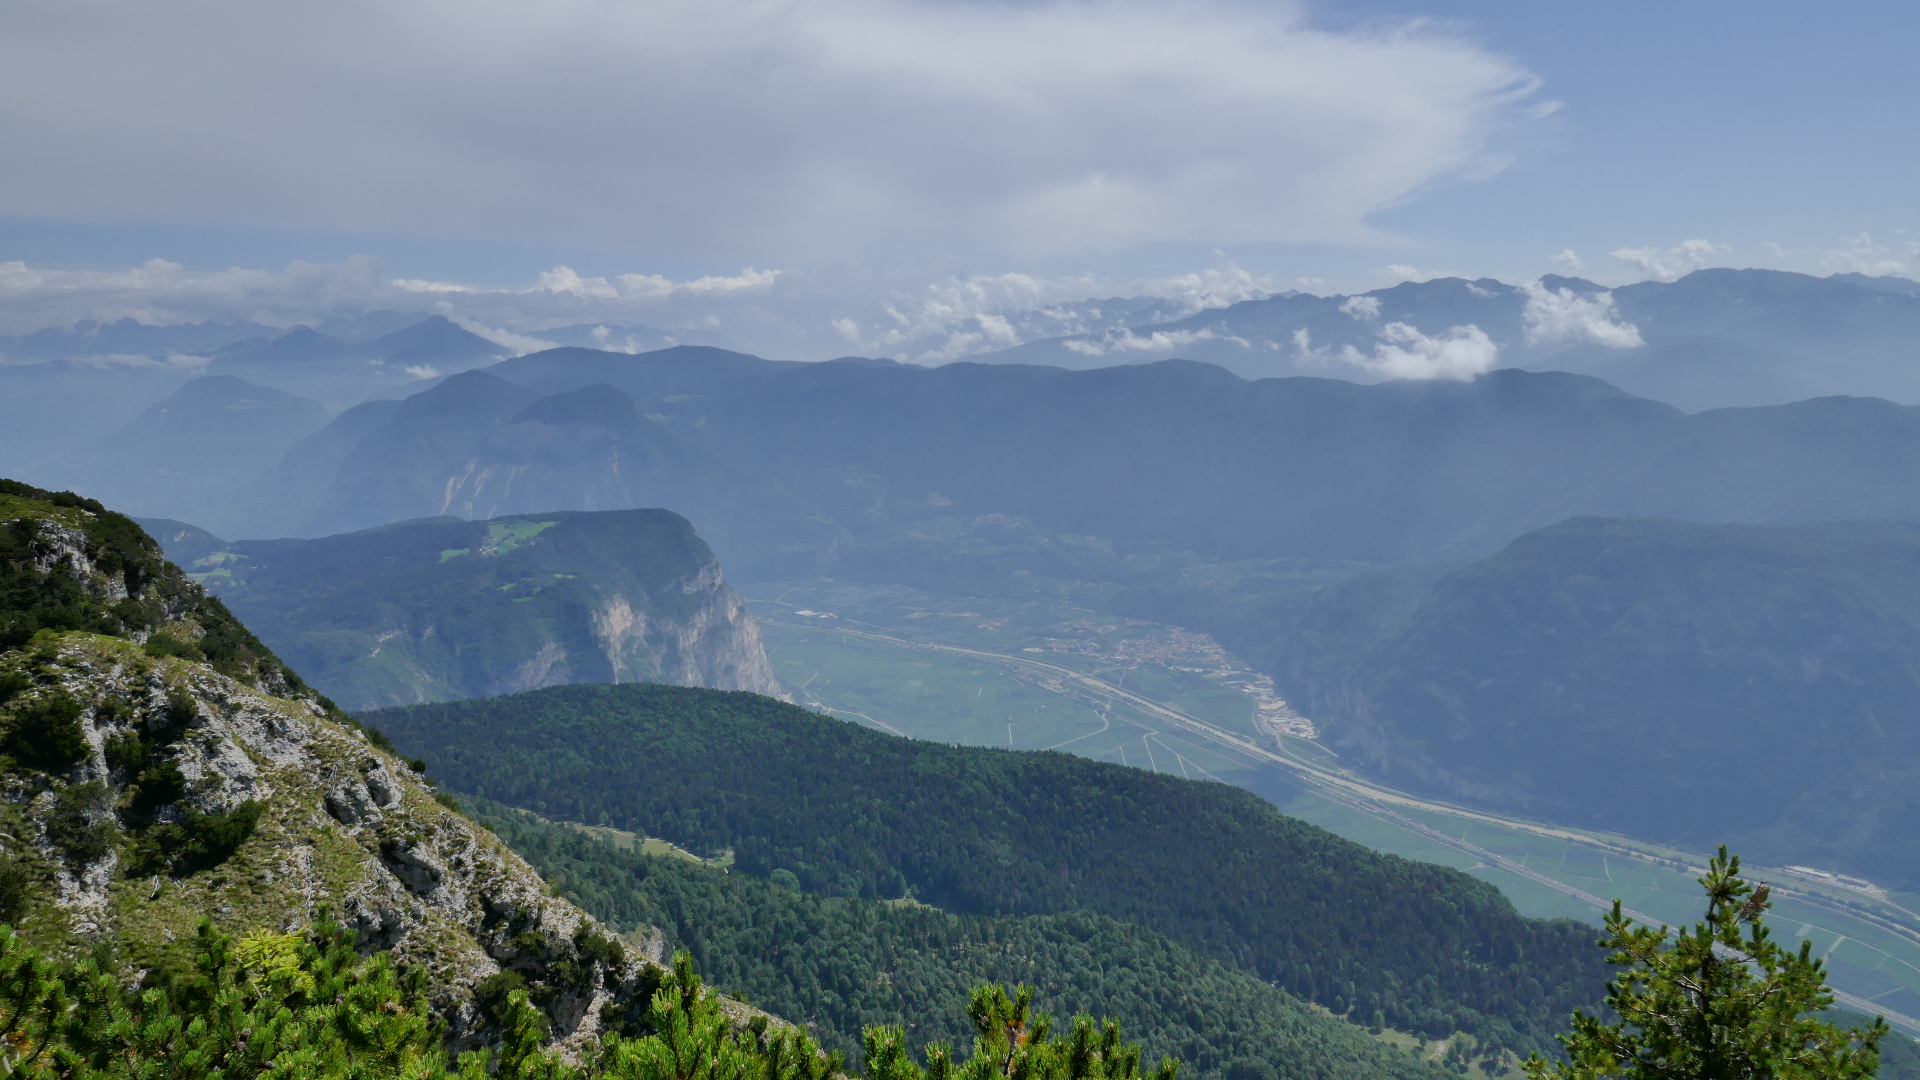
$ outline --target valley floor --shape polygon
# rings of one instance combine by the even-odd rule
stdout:
[[[1234,784],[1266,797],[1286,812],[1378,850],[1458,868],[1497,885],[1525,915],[1575,918],[1594,923],[1615,897],[1645,921],[1677,923],[1696,920],[1703,857],[1621,837],[1466,810],[1383,788],[1345,769],[1334,754],[1314,740],[1311,719],[1295,715],[1273,692],[1272,683],[1205,636],[1051,600],[943,596],[900,587],[816,579],[744,586],[777,673],[809,707],[912,738],[1024,750],[1052,749],[1161,772]],[[1812,940],[1844,1005],[1886,1015],[1899,1028],[1920,1037],[1920,898],[1877,893],[1781,868],[1755,868],[1775,889],[1775,923],[1782,933]]]

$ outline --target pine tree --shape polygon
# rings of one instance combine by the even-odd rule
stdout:
[[[1569,1059],[1551,1065],[1535,1054],[1525,1065],[1530,1080],[1867,1080],[1878,1070],[1878,1044],[1887,1029],[1882,1018],[1862,1032],[1838,1028],[1813,1018],[1832,1003],[1821,960],[1813,957],[1809,940],[1794,954],[1773,941],[1762,917],[1771,904],[1766,883],[1756,887],[1740,877],[1740,861],[1722,846],[1701,881],[1708,899],[1705,918],[1690,930],[1635,926],[1616,901],[1606,922],[1609,962],[1623,967],[1609,987],[1607,1002],[1620,1019],[1612,1025],[1576,1010],[1571,1035],[1560,1037]]]

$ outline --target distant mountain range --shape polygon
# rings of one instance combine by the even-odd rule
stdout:
[[[1217,558],[1298,558],[1379,563],[1487,554],[1522,533],[1576,514],[1783,522],[1920,513],[1920,409],[1849,397],[1689,416],[1583,376],[1503,370],[1474,381],[1359,385],[1325,378],[1246,382],[1213,366],[1178,361],[1080,372],[1020,366],[963,364],[931,369],[875,362],[782,363],[687,346],[639,356],[559,349],[463,374],[395,405],[377,402],[346,413],[288,453],[281,495],[306,509],[275,529],[331,532],[395,519],[654,504],[687,514],[735,572],[764,577],[778,567],[845,565],[868,543],[945,521],[1004,514],[1064,532],[1167,545]]]
[[[1501,370],[1472,381],[1394,382],[1365,386],[1334,379],[1243,380],[1214,366],[1178,361],[1081,371],[1014,365],[958,364],[929,369],[883,361],[774,362],[703,347],[684,346],[638,355],[559,348],[444,379],[402,400],[365,402],[317,429],[314,409],[227,377],[208,377],[66,464],[83,489],[115,491],[137,513],[190,520],[223,535],[316,535],[444,514],[477,518],[552,510],[663,506],[688,516],[736,574],[761,578],[847,564],[860,547],[941,520],[1006,515],[1065,532],[1168,545],[1216,558],[1299,558],[1380,563],[1487,554],[1522,533],[1577,514],[1777,523],[1920,513],[1920,410],[1873,399],[1836,397],[1691,415],[1576,374]]]
[[[256,390],[274,390],[315,401],[331,414],[372,398],[412,393],[447,375],[491,363],[525,350],[499,345],[443,318],[374,312],[280,330],[250,322],[153,326],[126,319],[106,324],[90,322],[0,339],[0,462],[18,475],[33,475],[63,486],[89,486],[96,480],[85,464],[114,452],[101,444],[124,432],[143,413],[197,378],[220,375],[243,380]],[[724,343],[720,335],[696,330],[671,334],[646,326],[617,323],[559,327],[525,342],[597,348],[629,353],[668,347],[681,342]],[[286,446],[253,446],[243,459],[260,468],[271,468]]]
[[[1083,368],[1175,358],[1213,362],[1248,379],[1308,375],[1372,382],[1389,376],[1337,358],[1345,348],[1370,358],[1379,352],[1383,328],[1398,322],[1434,339],[1457,327],[1477,327],[1497,349],[1497,366],[1591,374],[1631,393],[1690,410],[1776,404],[1835,394],[1883,397],[1906,404],[1920,403],[1920,282],[1852,274],[1823,278],[1776,271],[1708,269],[1671,282],[1643,282],[1610,290],[1590,281],[1549,275],[1531,287],[1449,278],[1403,284],[1354,296],[1282,295],[1202,312],[1181,320],[1033,341],[976,360]]]
[[[744,602],[722,581],[719,564],[685,519],[661,509],[593,513],[566,512],[471,522],[452,518],[403,523],[318,540],[226,541],[179,521],[140,520],[166,551],[332,699],[349,709],[495,695],[562,683],[653,681],[782,695]]]

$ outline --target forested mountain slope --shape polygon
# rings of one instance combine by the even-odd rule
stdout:
[[[1448,1074],[1307,1005],[1248,973],[1205,957],[1157,933],[1091,913],[1022,916],[958,915],[920,905],[807,893],[744,873],[728,873],[678,857],[645,855],[490,802],[462,796],[462,803],[540,871],[562,895],[617,929],[658,927],[670,948],[689,950],[709,982],[809,1028],[817,1037],[856,1058],[862,1026],[880,1023],[904,1026],[914,1043],[939,1039],[963,1047],[971,1038],[963,1013],[970,989],[981,982],[1034,984],[1037,1006],[1059,1018],[1085,1010],[1114,1018],[1145,1046],[1149,1060],[1170,1054],[1194,1080],[1299,1080],[1383,1078],[1435,1080]],[[1472,1039],[1455,1039],[1453,1060],[1470,1060]]]
[[[1438,579],[1412,571],[1333,585],[1272,614],[1269,656],[1283,693],[1317,718],[1333,745],[1394,783],[1479,804],[1706,850],[1726,841],[1758,860],[1835,868],[1905,890],[1920,890],[1920,534],[1920,525],[1890,522],[1769,526],[1578,518],[1527,535],[1493,556]]]
[[[721,578],[721,566],[687,520],[666,510],[555,513],[477,521],[443,519],[409,522],[315,540],[221,541],[176,523],[163,531],[183,545],[180,561],[319,688],[348,709],[483,696],[567,682],[655,681],[781,694],[747,606]]]
[[[556,817],[643,831],[701,850],[733,849],[737,867],[760,876],[787,870],[811,893],[887,898],[909,895],[951,911],[1016,915],[1091,911],[1153,930],[1333,1009],[1438,1037],[1463,1029],[1503,1047],[1541,1046],[1573,1006],[1595,1001],[1604,978],[1588,926],[1522,919],[1494,887],[1452,870],[1378,854],[1291,818],[1247,792],[1048,753],[1015,753],[917,742],[882,734],[755,695],[645,685],[560,687],[494,699],[382,710],[363,717],[424,758],[436,777],[456,788]]]

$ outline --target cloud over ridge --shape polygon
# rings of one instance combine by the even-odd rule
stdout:
[[[1339,32],[1318,28],[1291,2],[1079,0],[965,4],[926,0],[655,0],[639,5],[577,0],[352,0],[318,5],[260,5],[231,0],[76,0],[15,10],[0,51],[0,135],[11,150],[0,215],[329,228],[644,245],[654,252],[775,263],[927,247],[1045,256],[1164,242],[1352,241],[1370,236],[1367,216],[1449,176],[1484,177],[1499,168],[1498,134],[1534,115],[1532,75],[1437,25],[1417,21]]]

